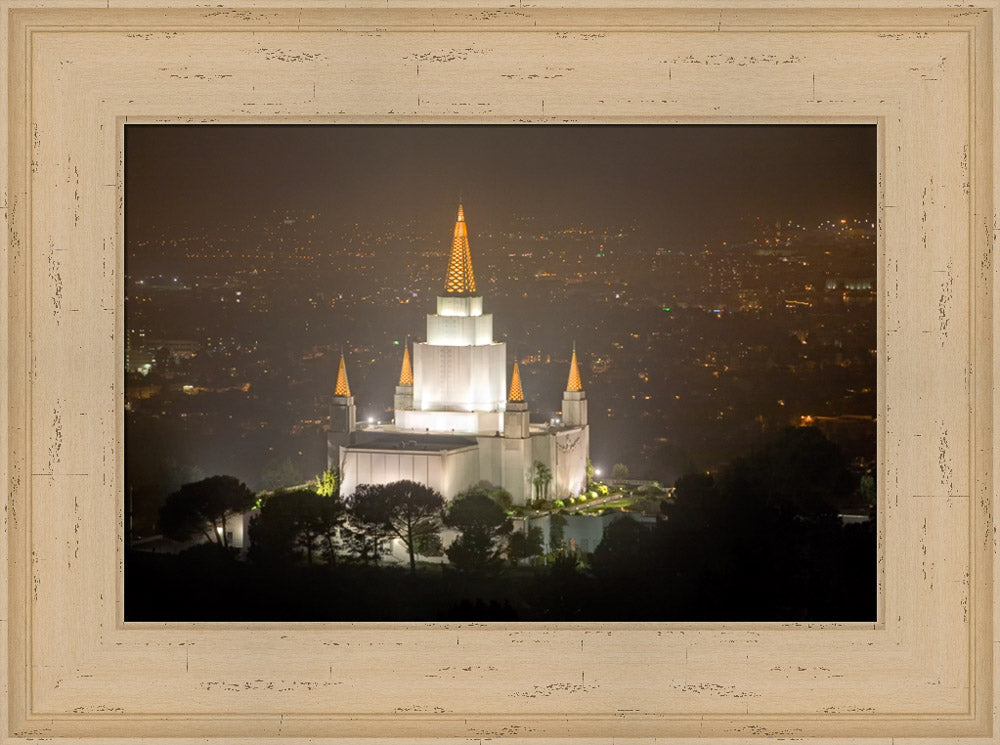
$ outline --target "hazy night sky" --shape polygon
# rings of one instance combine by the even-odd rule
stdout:
[[[806,222],[843,216],[861,217],[874,214],[876,179],[876,130],[874,126],[740,125],[718,126],[418,126],[130,125],[126,127],[126,214],[128,227],[139,237],[149,225],[165,228],[232,222],[276,209],[310,210],[350,224],[414,221],[435,229],[451,223],[460,194],[468,206],[471,230],[510,228],[513,216],[537,217],[550,225],[623,225],[635,221],[643,234],[668,246],[732,236],[741,218],[758,214],[764,219],[791,219]]]

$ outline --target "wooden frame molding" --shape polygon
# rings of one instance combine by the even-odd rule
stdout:
[[[3,210],[0,335],[7,355],[0,390],[4,413],[2,474],[7,485],[0,538],[0,647],[3,653],[0,739],[88,742],[118,737],[242,743],[274,738],[344,743],[367,739],[599,743],[695,737],[733,743],[756,737],[889,743],[914,738],[984,745],[1000,735],[996,690],[1000,594],[997,590],[995,400],[997,185],[997,0],[968,3],[766,0],[753,10],[739,2],[648,0],[629,8],[584,0],[503,7],[467,0],[429,5],[416,2],[232,2],[205,8],[190,0],[0,0]],[[123,257],[122,141],[125,122],[247,122],[511,122],[538,125],[580,122],[865,122],[878,124],[879,138],[878,621],[872,624],[125,624],[122,619]]]

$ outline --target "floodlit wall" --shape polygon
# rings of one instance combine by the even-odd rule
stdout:
[[[360,484],[384,484],[402,480],[411,480],[428,485],[449,499],[478,481],[478,446],[470,446],[460,449],[445,451],[388,450],[372,449],[341,448],[342,478],[341,494],[350,495]]]
[[[501,477],[499,481],[500,485],[511,494],[514,504],[523,505],[530,501],[532,495],[531,476],[532,456],[531,438],[497,438],[499,449]]]
[[[551,469],[552,479],[548,488],[548,498],[553,499],[575,496],[584,490],[586,483],[586,463],[589,452],[589,427],[576,427],[565,429],[556,429],[534,435],[532,439],[532,462],[539,460]]]
[[[416,343],[413,348],[414,388],[413,409],[420,411],[503,411],[506,403],[506,345],[502,343],[464,346],[442,346],[426,343]]]

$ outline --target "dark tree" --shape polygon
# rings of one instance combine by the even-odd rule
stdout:
[[[728,477],[722,485],[723,489],[730,492],[751,489],[769,506],[788,512],[806,516],[835,513],[838,507],[850,499],[856,487],[856,481],[847,466],[847,461],[839,447],[828,439],[816,427],[795,427],[783,430],[767,442],[762,449],[735,461],[728,470]]]
[[[867,577],[855,569],[855,558],[868,536],[854,540],[837,517],[838,505],[851,498],[856,484],[838,447],[813,428],[794,428],[778,433],[753,452],[734,461],[715,478],[705,474],[690,474],[677,480],[673,498],[663,508],[665,520],[653,533],[655,545],[645,565],[654,567],[665,597],[673,597],[675,606],[665,610],[666,615],[682,612],[689,618],[718,620],[738,610],[739,620],[766,620],[815,618],[860,619],[874,612],[874,593],[857,592]],[[871,561],[872,554],[862,555],[859,566]],[[854,586],[853,596],[843,589]]]
[[[506,512],[510,511],[513,507],[513,498],[509,491],[500,487],[495,488],[491,488],[488,490],[488,494],[493,501],[495,502]]]
[[[336,562],[337,548],[342,528],[346,520],[346,506],[337,493],[328,496],[318,493],[318,503],[314,501],[316,513],[316,527],[320,542],[321,555],[329,565]]]
[[[272,561],[288,560],[294,555],[295,549],[304,549],[308,565],[312,565],[314,553],[318,548],[329,563],[335,560],[337,530],[344,520],[344,504],[336,497],[324,497],[309,489],[279,490],[265,500],[258,515],[253,519],[250,529],[251,555],[255,560]]]
[[[604,578],[611,579],[625,575],[634,576],[641,576],[644,567],[648,566],[653,551],[653,541],[652,530],[636,520],[624,516],[617,519],[606,527],[601,541],[591,556],[590,563],[595,573]]]
[[[559,554],[545,570],[535,575],[529,596],[540,620],[593,620],[593,609],[588,607],[595,581],[592,575],[581,571],[578,555],[573,554]]]
[[[381,558],[385,541],[392,535],[382,524],[363,525],[349,518],[344,526],[342,534],[342,543],[347,553],[356,561],[366,564],[377,565]]]
[[[654,476],[659,479],[661,483],[672,484],[684,474],[692,473],[698,470],[697,466],[689,454],[679,445],[665,438],[661,438],[658,442],[651,458],[651,470]]]
[[[874,476],[870,474],[866,474],[861,476],[856,494],[860,503],[865,506],[872,508],[875,506],[877,493],[876,488],[876,484]]]
[[[362,506],[368,503],[377,503],[382,500],[381,485],[359,484],[351,495],[345,499],[348,518],[344,528],[344,543],[349,552],[359,561],[365,564],[377,564],[381,558],[383,544],[392,534],[391,528],[385,521],[374,515],[372,507]],[[370,513],[375,519],[368,520]]]
[[[438,533],[441,523],[440,516],[445,504],[442,496],[430,487],[413,481],[405,480],[387,484],[359,486],[350,501],[350,517],[361,529],[385,533],[400,538],[408,550],[411,572],[416,573],[415,553],[424,536]]]
[[[514,532],[509,536],[507,544],[507,555],[509,560],[515,564],[520,560],[540,555],[543,551],[543,534],[540,527],[534,526],[529,528],[526,533]]]
[[[670,526],[676,530],[697,531],[704,531],[714,528],[715,516],[721,510],[725,509],[722,497],[717,488],[714,479],[710,474],[693,473],[682,476],[676,481],[673,499],[661,507],[670,522]]]
[[[566,517],[562,514],[557,512],[550,515],[549,529],[550,549],[553,551],[557,551],[563,548],[564,540],[564,530],[567,523]]]
[[[280,491],[275,493],[264,502],[259,510],[251,519],[248,528],[249,547],[248,556],[252,561],[263,564],[276,564],[290,561],[294,559],[297,532],[296,517],[285,492]]]
[[[200,532],[209,540],[228,547],[226,520],[248,510],[255,503],[255,495],[239,480],[230,476],[213,476],[197,482],[186,484],[168,496],[160,511],[159,528],[161,533],[171,539],[185,541]]]
[[[441,557],[444,553],[443,543],[439,532],[432,532],[415,536],[415,550],[419,555],[426,556]]]
[[[488,573],[499,569],[502,564],[503,537],[510,533],[513,527],[504,510],[481,489],[472,489],[459,495],[451,504],[444,518],[445,525],[460,530],[460,536],[445,550],[449,561],[455,568],[468,573]]]

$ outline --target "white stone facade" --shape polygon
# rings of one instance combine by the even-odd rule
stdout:
[[[383,484],[401,480],[410,480],[425,484],[439,492],[447,499],[451,499],[461,491],[479,482],[479,447],[474,444],[463,447],[438,451],[393,449],[360,446],[342,447],[340,452],[342,485],[340,490],[344,494],[351,494],[359,484]]]

